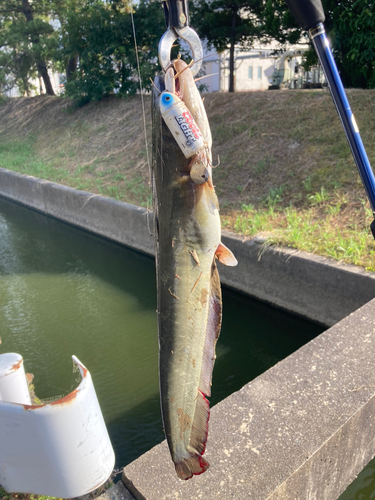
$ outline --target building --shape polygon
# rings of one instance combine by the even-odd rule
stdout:
[[[259,45],[247,51],[235,50],[235,91],[247,91],[266,90],[270,88],[303,88],[309,82],[319,84],[323,83],[323,74],[319,68],[315,68],[310,72],[306,73],[301,66],[303,54],[308,48],[307,44],[290,47],[285,51],[279,51],[276,43],[265,45]],[[205,50],[204,69],[207,76],[200,82],[205,85],[208,92],[224,92],[229,90],[229,49],[220,54],[213,50],[209,51]]]
[[[63,91],[64,87],[61,83],[61,76],[58,72],[54,72],[50,70],[48,71],[50,78],[52,87],[56,95],[60,95]],[[31,94],[33,96],[42,94],[46,93],[44,84],[43,79],[41,77],[30,80],[29,84],[30,83],[32,87]],[[13,86],[10,90],[5,91],[5,95],[8,97],[23,97],[17,86]]]

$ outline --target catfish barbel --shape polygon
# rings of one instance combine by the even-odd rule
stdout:
[[[153,128],[153,176],[158,304],[159,364],[161,404],[164,429],[171,454],[179,478],[188,479],[207,470],[209,465],[203,457],[207,440],[211,383],[212,373],[215,357],[215,346],[221,327],[222,303],[219,277],[215,261],[216,257],[226,265],[236,265],[237,261],[231,252],[221,243],[221,231],[218,202],[212,182],[211,153],[211,133],[203,103],[188,66],[181,59],[173,61],[165,76],[165,91],[158,95],[154,89]],[[156,86],[163,87],[162,77],[156,79]],[[170,131],[162,117],[170,121]]]

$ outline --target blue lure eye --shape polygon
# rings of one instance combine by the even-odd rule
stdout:
[[[167,106],[167,107],[173,104],[176,100],[175,96],[171,93],[167,92],[163,92],[161,96],[161,101],[162,105]]]
[[[175,104],[180,101],[180,99],[172,93],[167,91],[165,91],[161,94],[160,99],[160,107],[162,112],[164,112],[168,109],[169,109]]]

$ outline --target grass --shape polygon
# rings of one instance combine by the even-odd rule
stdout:
[[[205,103],[213,137],[213,162],[220,156],[220,164],[212,173],[220,203],[223,227],[248,237],[259,235],[270,244],[281,245],[311,252],[375,270],[374,256],[375,246],[369,230],[372,216],[340,122],[328,91],[285,91],[206,95]],[[11,99],[0,107],[0,166],[17,171],[142,206],[151,206],[148,164],[139,96],[129,99],[109,98],[72,111],[66,99],[42,97]],[[348,94],[370,161],[375,164],[375,90],[349,90]],[[150,108],[146,105],[148,146],[150,152],[151,123]]]
[[[23,142],[17,141],[12,141],[0,143],[0,167],[26,174],[57,182],[63,182],[68,172],[61,169],[55,169],[49,164],[40,159],[35,153],[33,147],[33,139],[31,138]]]
[[[58,499],[54,497],[47,496],[43,496],[28,494],[19,494],[15,493],[11,494],[6,492],[3,488],[0,487],[0,499],[3,500],[61,500],[63,499]]]
[[[63,499],[56,497],[40,495],[29,494],[23,493],[7,493],[0,485],[0,500],[63,500]],[[101,495],[107,490],[114,485],[113,480],[116,475],[117,475],[118,471],[114,471],[108,480],[100,487],[93,491],[87,495],[87,500],[93,500],[97,497]],[[76,500],[75,498],[71,500]]]
[[[263,208],[257,209],[251,204],[242,206],[241,210],[224,217],[224,227],[246,236],[260,236],[269,244],[284,246],[306,251],[329,257],[339,261],[361,266],[370,271],[375,271],[375,245],[369,227],[373,219],[371,211],[365,200],[361,200],[356,206],[348,206],[346,197],[337,194],[331,199],[323,189],[308,198],[312,206],[306,209],[298,209],[294,207],[281,208],[274,204],[269,204]]]
[[[107,167],[99,169],[94,165],[77,165],[76,169],[72,170],[61,166],[60,161],[42,160],[35,150],[35,137],[31,136],[22,141],[12,141],[0,142],[0,167],[14,171],[70,186],[77,189],[93,192],[120,200],[148,207],[151,203],[151,196],[149,186],[144,184],[143,179],[138,175],[125,175],[118,172],[116,168]]]

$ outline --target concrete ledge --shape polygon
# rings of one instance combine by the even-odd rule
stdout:
[[[118,483],[111,487],[105,492],[96,498],[96,500],[134,500],[133,496],[125,487],[122,481],[119,481]],[[81,497],[76,500],[87,500],[85,499]],[[86,499],[90,500],[90,496],[88,494]]]
[[[355,266],[343,265],[318,256],[286,249],[265,248],[259,240],[245,240],[229,233],[223,233],[223,241],[235,254],[240,264],[235,269],[219,265],[221,280],[225,285],[322,324],[331,326],[375,297],[375,275]],[[152,234],[152,214],[147,214],[146,209],[29,176],[23,175],[0,168],[0,195],[12,200],[150,255],[154,255],[154,244]]]
[[[234,253],[239,263],[234,269],[219,265],[219,271],[222,282],[231,287],[282,308],[327,326],[331,326],[375,297],[375,274],[368,272],[357,266],[338,263],[330,259],[300,251],[285,248],[265,247],[263,243],[256,239],[246,240],[235,235],[223,232],[223,241]]]
[[[232,395],[213,408],[211,415],[206,457],[212,466],[207,472],[186,482],[177,479],[165,441],[123,469],[123,480],[137,500],[207,500],[232,498],[237,500],[334,500],[340,495],[375,454],[375,299]]]
[[[46,181],[0,168],[0,195],[11,200],[15,201],[62,220],[138,250],[150,255],[154,255],[154,243],[153,238],[148,228],[147,217],[152,221],[152,214],[147,216],[147,211],[143,208],[98,195],[81,191],[62,185]]]

